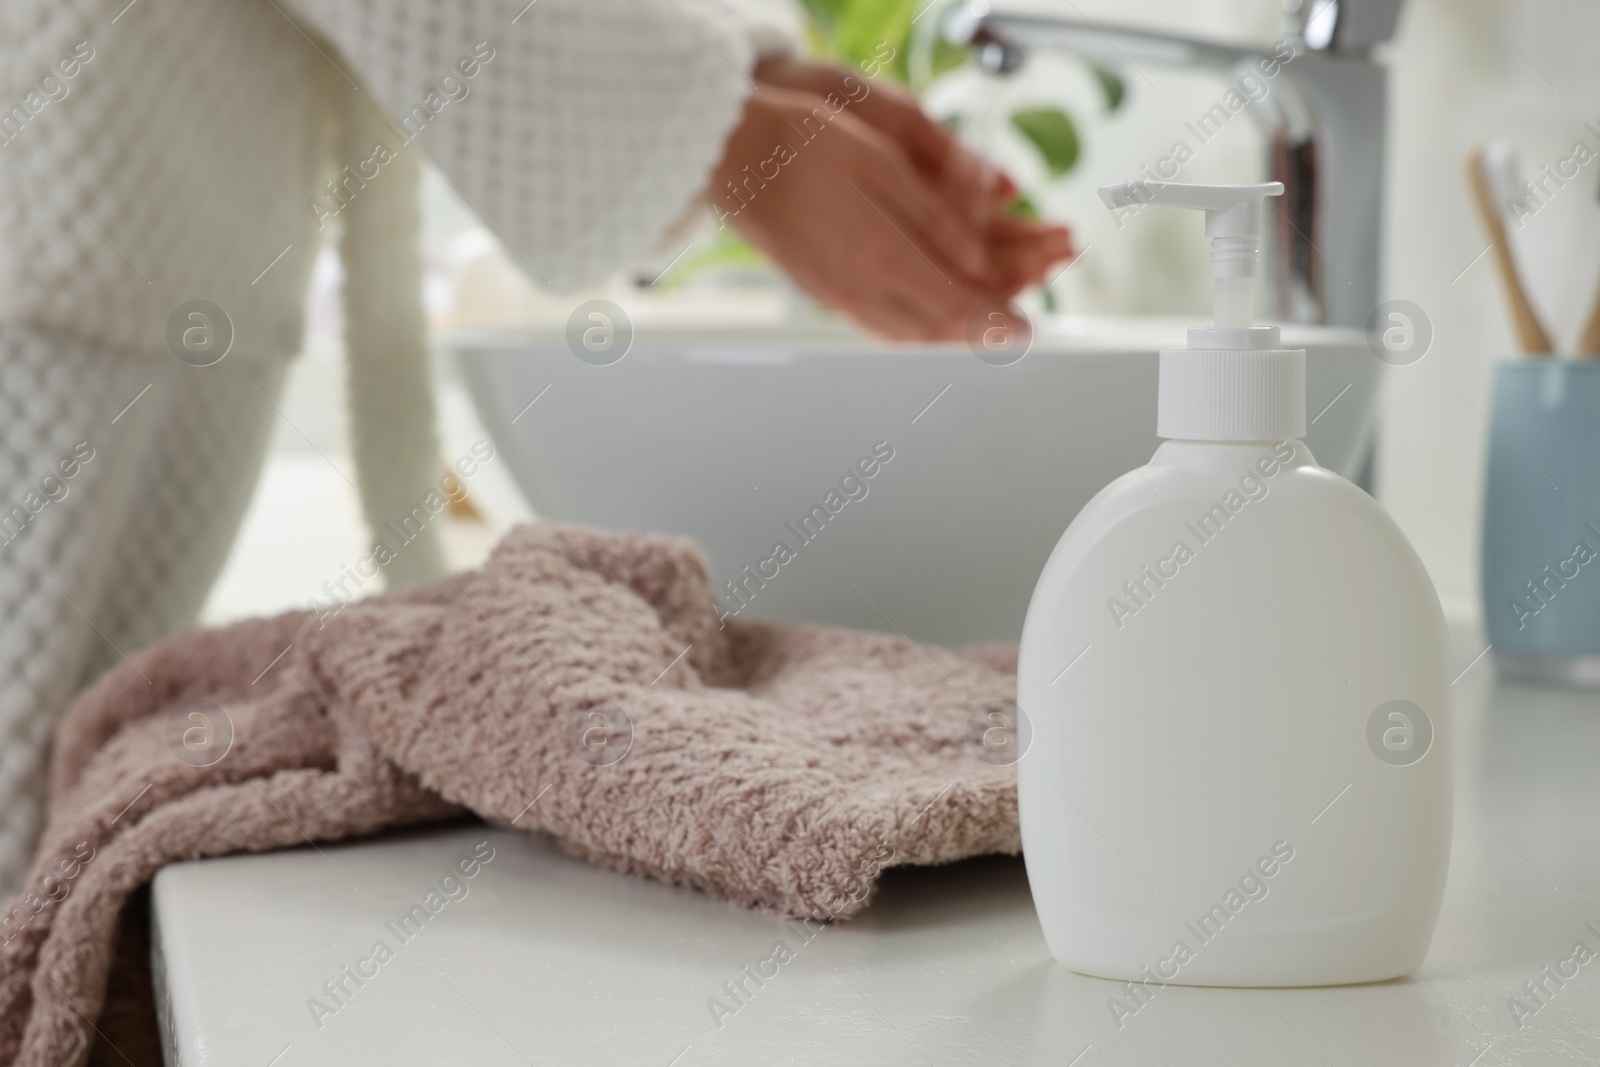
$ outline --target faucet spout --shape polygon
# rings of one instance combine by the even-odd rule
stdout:
[[[1274,48],[1225,43],[1156,30],[998,7],[984,0],[969,0],[951,10],[942,27],[949,40],[976,48],[981,65],[992,74],[1007,75],[1020,68],[1033,50],[1069,51],[1106,66],[1163,66],[1231,73],[1246,65],[1269,64],[1284,80],[1283,90],[1266,95],[1251,109],[1267,137],[1266,179],[1283,183],[1285,194],[1269,211],[1272,290],[1268,298],[1269,313],[1281,320],[1363,328],[1378,303],[1387,94],[1386,69],[1372,58],[1373,48],[1392,37],[1402,0],[1288,0],[1285,39]]]

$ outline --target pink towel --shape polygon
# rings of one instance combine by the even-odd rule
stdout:
[[[411,593],[363,601],[330,614],[303,612],[179,635],[138,655],[79,697],[57,734],[51,818],[25,894],[0,917],[0,1062],[50,1065],[70,1060],[102,1007],[121,905],[165,863],[235,851],[279,848],[474,812],[491,822],[545,832],[590,861],[790,916],[847,917],[865,906],[881,868],[1019,850],[1014,771],[969,742],[969,722],[1014,699],[1014,648],[951,651],[878,634],[717,618],[703,554],[690,542],[542,523],[513,530],[483,567]]]

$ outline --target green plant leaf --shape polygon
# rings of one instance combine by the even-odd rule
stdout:
[[[965,46],[951,43],[942,34],[935,40],[931,65],[931,74],[935,77],[962,66],[971,55],[971,49]]]
[[[802,5],[805,9],[811,21],[830,31],[841,9],[847,6],[850,0],[802,0]]]
[[[661,288],[672,288],[683,284],[703,273],[717,270],[741,269],[753,272],[772,271],[771,263],[763,254],[748,243],[737,231],[730,229],[720,233],[708,248],[698,249],[672,265],[654,284]]]
[[[1108,113],[1114,113],[1121,107],[1125,98],[1125,84],[1119,75],[1105,68],[1096,66],[1093,70],[1101,88],[1105,103],[1105,108]]]
[[[881,69],[903,84],[908,80],[907,56],[912,20],[917,14],[916,0],[841,0],[835,6],[833,18],[834,47],[839,57],[868,70]]]
[[[1052,178],[1059,177],[1070,171],[1078,162],[1080,145],[1076,127],[1069,115],[1057,108],[1032,108],[1014,111],[1010,117],[1013,126],[1034,145],[1043,159]]]
[[[1025,193],[1016,197],[1009,206],[1008,212],[1012,217],[1029,221],[1038,221],[1041,216],[1036,204]]]
[[[801,0],[808,17],[808,36],[819,53],[862,69],[874,76],[881,72],[900,84],[909,84],[909,53],[912,37],[913,21],[929,0]],[[970,50],[938,36],[933,40],[929,72],[935,77],[960,66],[969,58]]]

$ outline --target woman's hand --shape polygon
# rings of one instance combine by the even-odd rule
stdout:
[[[987,305],[1005,302],[1073,252],[1066,230],[1006,218],[1003,209],[1014,194],[1009,182],[958,143],[903,95],[818,64],[768,65],[757,71],[760,81],[716,171],[709,198],[720,220],[737,226],[748,239],[786,270],[800,288],[890,340],[957,341],[965,337],[968,320]]]
[[[873,81],[838,66],[792,57],[763,60],[754,73],[759,83],[852,101],[850,111],[892,139],[923,176],[964,217],[978,223],[1016,198],[1016,187],[1008,177],[961,144],[950,131],[927,115],[912,95],[893,85]]]

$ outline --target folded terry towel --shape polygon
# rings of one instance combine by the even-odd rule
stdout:
[[[25,894],[0,919],[0,1062],[68,1063],[83,1045],[82,1022],[100,1014],[121,905],[166,862],[242,850],[264,850],[448,817],[469,809],[493,823],[549,832],[570,851],[596,862],[791,916],[846,917],[864,907],[882,866],[941,863],[980,853],[1019,851],[1014,772],[979,758],[966,739],[974,710],[1014,698],[1015,649],[942,650],[879,634],[718,618],[702,553],[689,541],[540,523],[512,531],[482,568],[406,594],[184,634],[144,651],[79,697],[56,738],[51,818]]]

